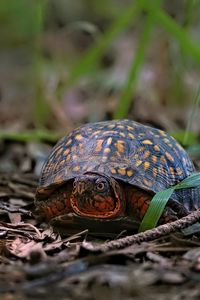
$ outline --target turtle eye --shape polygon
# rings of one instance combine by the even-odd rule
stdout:
[[[101,183],[98,183],[96,187],[97,187],[98,190],[103,190],[105,188],[105,184],[103,182],[99,182]]]
[[[104,191],[107,187],[107,186],[106,182],[102,181],[100,181],[98,182],[97,180],[96,185],[96,189],[99,191]]]

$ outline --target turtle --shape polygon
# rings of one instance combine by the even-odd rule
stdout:
[[[178,142],[165,131],[130,120],[124,119],[89,123],[79,127],[59,140],[52,150],[43,166],[35,200],[37,215],[49,222],[57,220],[61,226],[72,224],[68,220],[74,220],[72,216],[87,228],[87,224],[97,224],[100,228],[104,225],[104,230],[109,230],[109,223],[120,229],[133,226],[126,220],[133,221],[134,226],[138,227],[145,214],[154,194],[164,189],[171,187],[196,171],[193,163],[186,152]],[[185,216],[200,207],[200,188],[188,188],[174,191],[160,219],[159,224],[167,223]]]

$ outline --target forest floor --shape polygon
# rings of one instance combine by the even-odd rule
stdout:
[[[1,165],[9,169],[8,162],[12,163],[11,154],[17,148],[19,157],[18,164],[19,168],[7,173],[1,170],[0,179],[0,293],[0,299],[87,299],[139,299],[156,299],[169,299],[173,300],[186,299],[200,299],[200,232],[199,227],[192,231],[183,230],[148,242],[137,243],[122,249],[94,253],[84,249],[84,244],[94,242],[101,246],[108,240],[118,239],[118,234],[108,237],[103,233],[104,239],[90,234],[87,229],[78,231],[67,236],[61,236],[47,224],[41,223],[34,217],[34,197],[39,177],[32,172],[28,172],[32,167],[33,163],[28,155],[24,155],[24,144],[8,144],[6,153],[7,161],[5,157]]]

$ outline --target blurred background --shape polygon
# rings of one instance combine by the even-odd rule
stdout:
[[[199,155],[200,117],[199,99],[200,57],[200,0],[171,1],[157,0],[152,1],[110,0],[105,1],[95,0],[25,0],[9,1],[1,0],[0,5],[0,137],[1,170],[13,168],[5,160],[5,154],[8,159],[14,156],[16,161],[19,150],[19,143],[13,155],[13,146],[10,141],[17,141],[29,148],[28,156],[35,154],[41,155],[41,150],[36,141],[47,141],[53,143],[62,135],[83,123],[122,118],[128,118],[164,129],[174,136],[195,155]],[[23,168],[30,168],[30,163],[24,163],[27,152],[23,149]]]

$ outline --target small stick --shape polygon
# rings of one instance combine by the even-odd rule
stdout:
[[[166,235],[173,232],[178,231],[195,223],[199,221],[200,219],[200,209],[198,209],[198,210],[180,219],[173,222],[162,225],[159,226],[153,229],[148,230],[144,232],[129,236],[115,240],[107,242],[101,245],[91,245],[93,244],[85,241],[81,244],[83,248],[92,252],[105,252],[116,249],[124,248],[133,244],[139,243],[156,239]]]

